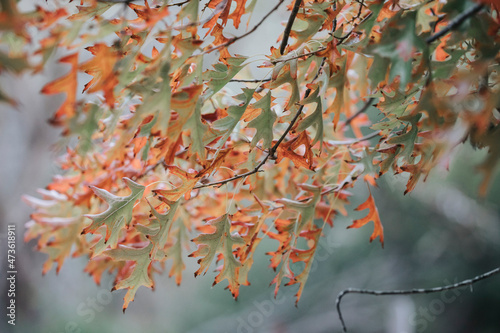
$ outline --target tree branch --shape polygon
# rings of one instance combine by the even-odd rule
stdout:
[[[234,37],[230,39],[226,42],[211,48],[201,53],[202,54],[206,54],[219,49],[223,47],[226,47],[247,36],[254,32],[269,16],[279,8],[284,1],[285,0],[280,0],[276,6],[272,9],[250,30],[242,35]]]
[[[276,152],[279,145],[281,144],[295,124],[303,110],[305,105],[301,105],[297,111],[294,117],[283,134],[280,137],[275,144],[271,147],[266,155],[253,170],[219,181],[195,186],[193,189],[198,189],[211,186],[221,186],[227,183],[253,174],[261,171],[260,169],[267,161],[270,157],[274,157],[275,152]],[[318,71],[312,81],[313,82],[318,78],[322,70],[325,63],[326,57],[323,57],[320,65]],[[304,99],[308,97],[312,91],[309,87],[304,94]],[[272,12],[278,8],[282,1],[269,13],[266,16],[261,22]],[[292,14],[289,20],[293,21],[292,17],[297,16],[292,13]],[[255,30],[260,23],[255,27],[251,30]],[[299,6],[301,0],[298,0],[299,4],[295,6]],[[251,33],[252,31],[248,32]]]
[[[450,21],[448,25],[438,32],[430,36],[426,39],[426,43],[429,44],[437,40],[442,37],[450,31],[456,29],[460,25],[467,19],[480,11],[483,7],[483,5],[478,3],[468,9],[461,14],[457,16],[452,20]]]
[[[360,138],[356,138],[347,140],[339,141],[328,141],[328,144],[335,146],[346,145],[350,145],[364,141],[370,140],[371,139],[379,135],[379,133],[380,132],[376,131]]]
[[[461,282],[449,285],[427,289],[420,289],[398,290],[383,291],[375,290],[360,289],[350,288],[344,290],[339,293],[336,300],[336,304],[337,312],[343,328],[343,332],[348,332],[340,309],[340,304],[343,297],[349,293],[366,294],[378,296],[395,295],[425,294],[440,292],[465,286],[469,285],[470,286],[475,283],[479,281],[493,276],[500,273],[500,266],[494,269],[481,275],[479,275],[471,279],[468,279]]]
[[[183,5],[188,3],[192,0],[187,0],[177,3],[168,4],[167,7],[178,6],[183,6]]]
[[[267,79],[233,79],[228,82],[252,83],[268,82],[272,80],[269,78],[265,78]]]
[[[295,0],[294,6],[292,10],[291,14],[288,20],[283,36],[282,42],[280,48],[280,52],[282,56],[288,43],[288,39],[293,25],[293,23],[297,15],[299,9],[302,2],[302,0]]]
[[[369,106],[372,104],[375,99],[376,98],[370,97],[365,103],[361,109],[356,112],[356,113],[349,117],[343,125],[342,128],[344,128],[347,126],[357,117],[368,110]]]
[[[298,59],[304,57],[308,57],[314,55],[318,52],[320,52],[326,50],[326,47],[322,47],[318,49],[313,51],[308,52],[298,55],[288,58],[275,60],[269,61],[274,65],[275,65],[282,62],[287,62],[291,60]]]
[[[301,105],[297,111],[294,117],[285,131],[274,145],[271,147],[266,155],[253,170],[219,181],[200,185],[194,187],[193,189],[199,189],[204,187],[215,186],[221,186],[231,181],[246,177],[255,173],[262,171],[260,169],[267,161],[270,157],[274,155],[278,147],[290,131],[302,112],[304,105]],[[320,73],[324,64],[325,59],[324,57],[317,74],[313,80],[316,80]],[[308,88],[305,93],[304,99],[308,97],[312,90]]]

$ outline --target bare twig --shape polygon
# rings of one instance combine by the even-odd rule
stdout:
[[[286,47],[288,43],[288,39],[295,19],[297,15],[299,9],[302,2],[302,0],[295,0],[294,6],[292,10],[291,14],[288,20],[283,36],[282,42],[280,48],[280,52],[283,56]]]
[[[484,6],[478,3],[468,9],[461,14],[457,16],[452,20],[450,21],[448,25],[438,32],[430,36],[426,39],[426,43],[429,44],[437,40],[442,37],[450,31],[457,28],[460,25],[467,19],[480,11]]]
[[[356,176],[354,175],[357,171],[357,169],[353,168],[347,176],[341,181],[337,184],[336,184],[332,187],[325,187],[321,193],[319,194],[321,195],[325,195],[334,192],[338,192],[342,191],[345,186],[355,180]],[[278,205],[274,206],[271,206],[271,208],[269,208],[269,211],[272,211],[285,208],[285,205]],[[306,202],[313,199],[315,197],[313,196],[309,196],[298,200],[296,201],[301,202]],[[275,200],[272,201],[275,202]]]
[[[254,32],[256,30],[257,30],[260,25],[274,12],[279,8],[284,1],[285,0],[280,0],[277,5],[270,10],[252,29],[242,35],[234,37],[230,39],[226,42],[211,48],[202,52],[202,54],[206,54],[219,49],[223,47],[226,47],[247,36]]]
[[[228,82],[252,83],[268,82],[272,80],[269,78],[265,78],[267,79],[233,79]]]
[[[328,141],[328,144],[335,146],[348,145],[350,145],[364,141],[370,140],[371,139],[379,135],[379,133],[378,131],[369,134],[360,138],[351,139],[347,140],[339,141],[334,141],[332,140]]]
[[[326,47],[322,47],[316,50],[301,54],[289,58],[274,60],[269,61],[274,65],[282,62],[288,62],[288,61],[304,57],[308,57],[322,51],[326,50]]]
[[[140,0],[97,0],[98,2],[107,3],[120,3],[127,4]],[[176,6],[181,6],[191,1],[192,0],[186,0],[178,3],[168,4],[167,7]]]
[[[369,106],[372,104],[375,99],[375,98],[372,97],[368,99],[360,110],[359,110],[354,114],[348,118],[345,122],[342,127],[343,128],[347,126],[357,117],[368,110]]]
[[[178,3],[168,4],[167,7],[178,6],[183,6],[183,5],[188,3],[192,0],[186,0]]]
[[[479,275],[471,279],[468,279],[454,284],[438,287],[426,289],[391,290],[387,291],[373,290],[361,289],[349,288],[341,291],[337,297],[336,302],[336,306],[339,318],[341,322],[344,332],[347,332],[347,330],[340,308],[341,301],[344,296],[350,293],[365,294],[373,295],[377,296],[396,295],[424,294],[435,293],[458,288],[464,286],[471,286],[475,283],[479,281],[493,276],[500,273],[500,266],[494,269],[481,275]]]

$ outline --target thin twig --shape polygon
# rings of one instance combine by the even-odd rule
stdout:
[[[458,288],[464,286],[471,285],[479,281],[490,277],[500,273],[500,266],[494,269],[481,275],[479,275],[471,279],[468,279],[461,282],[449,285],[427,289],[392,290],[386,291],[373,290],[361,289],[349,288],[341,291],[337,297],[336,302],[336,306],[339,318],[341,322],[344,332],[348,332],[340,309],[340,304],[342,299],[345,295],[350,293],[365,294],[373,295],[377,296],[396,295],[424,294],[435,293]]]
[[[253,170],[219,181],[195,186],[193,189],[198,189],[211,186],[221,186],[227,183],[262,171],[260,169],[267,161],[270,157],[274,157],[278,147],[283,141],[291,130],[301,114],[303,110],[305,105],[304,104],[300,106],[291,122],[290,123],[287,128],[274,145],[271,147],[266,155]],[[326,57],[323,57],[320,65],[318,71],[312,81],[313,82],[318,78],[322,70],[326,60]],[[308,97],[312,91],[309,87],[304,94],[304,100]],[[280,5],[282,1],[271,11],[271,12],[275,10]]]
[[[292,10],[291,14],[288,20],[283,36],[282,42],[280,47],[280,51],[281,55],[283,55],[286,47],[287,46],[290,33],[295,19],[298,13],[298,11],[302,2],[302,0],[295,0],[294,6]]]
[[[372,97],[368,99],[361,109],[351,116],[346,120],[342,127],[343,128],[347,126],[357,117],[368,110],[369,106],[371,106],[371,105],[375,99],[375,98]]]
[[[223,47],[226,47],[247,36],[254,32],[269,16],[279,8],[284,1],[285,0],[280,0],[277,5],[273,8],[250,30],[242,35],[231,38],[226,42],[211,48],[202,52],[201,54],[206,54],[219,49]]]
[[[353,23],[353,28],[343,36],[339,37],[334,37],[336,38],[338,42],[337,45],[339,45],[345,42],[350,35],[355,32],[355,29],[362,23],[372,16],[373,13],[371,12],[368,14],[362,19],[357,23]]]
[[[353,168],[347,176],[340,182],[332,187],[325,187],[321,193],[320,194],[321,196],[324,195],[334,192],[341,192],[347,184],[351,183],[355,178],[354,174],[356,173],[357,169]],[[274,206],[271,206],[268,211],[272,211],[285,208],[285,205],[278,205]],[[298,200],[296,201],[301,202],[306,202],[313,199],[315,197],[313,196],[309,196]],[[273,202],[275,202],[274,199]]]
[[[334,141],[332,140],[328,141],[328,144],[333,146],[350,145],[364,141],[370,140],[371,139],[379,135],[379,133],[380,132],[376,131],[360,138],[351,139],[347,140],[339,141]]]
[[[429,44],[437,40],[442,37],[446,34],[451,30],[456,29],[460,25],[468,18],[479,12],[484,6],[482,4],[478,3],[468,9],[461,14],[457,16],[452,20],[450,21],[448,25],[438,32],[430,36],[426,39],[426,43]]]
[[[188,3],[192,0],[186,0],[178,3],[168,4],[167,7],[178,6],[183,6],[183,5]]]
[[[209,183],[195,186],[193,189],[198,189],[206,187],[215,186],[221,186],[227,183],[253,174],[262,171],[260,169],[265,163],[269,157],[268,153],[265,158],[252,170],[223,180]]]
[[[252,83],[268,82],[272,80],[269,78],[265,78],[267,79],[233,79],[228,82]]]
[[[309,56],[314,55],[319,52],[323,51],[327,49],[326,47],[321,47],[319,49],[305,53],[288,58],[282,59],[273,60],[269,61],[274,65],[283,62],[288,62],[288,61],[304,57],[308,57]]]

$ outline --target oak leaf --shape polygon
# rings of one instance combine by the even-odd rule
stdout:
[[[217,253],[220,253],[224,263],[219,273],[215,278],[214,285],[227,278],[229,284],[228,287],[234,298],[238,297],[240,285],[238,275],[241,264],[233,255],[233,246],[245,243],[241,237],[237,234],[231,234],[231,222],[227,213],[219,218],[208,221],[207,224],[213,227],[213,233],[202,234],[192,240],[198,245],[198,249],[189,255],[191,257],[202,257],[197,261],[200,265],[199,269],[195,272],[195,277],[201,274],[205,274]]]
[[[106,226],[106,231],[105,242],[113,248],[117,247],[119,234],[122,228],[130,223],[132,219],[132,212],[135,202],[141,199],[145,189],[145,186],[136,183],[127,177],[123,179],[131,191],[130,195],[123,197],[117,196],[103,189],[92,186],[91,187],[95,194],[107,202],[109,206],[107,210],[98,214],[90,214],[84,215],[93,221],[91,225],[85,228],[81,233],[94,233],[100,227],[104,225]]]
[[[370,192],[368,199],[357,207],[356,210],[359,211],[369,209],[368,215],[363,218],[352,221],[354,222],[346,229],[355,228],[359,228],[367,224],[368,222],[373,221],[374,225],[374,230],[370,238],[370,243],[378,236],[383,248],[384,243],[384,239],[383,228],[375,202],[371,193]]]

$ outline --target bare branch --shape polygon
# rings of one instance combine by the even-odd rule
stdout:
[[[293,23],[297,15],[299,9],[302,2],[302,0],[295,0],[294,6],[292,10],[291,14],[288,20],[283,36],[282,42],[280,48],[280,52],[283,56],[286,47],[288,43],[288,39],[293,25]]]
[[[230,82],[250,83],[255,83],[268,82],[272,80],[269,78],[265,78],[267,79],[233,79],[228,82]]]
[[[320,52],[326,50],[326,47],[321,47],[319,49],[305,53],[288,58],[275,60],[273,60],[270,62],[274,65],[278,63],[284,62],[288,62],[288,61],[304,57],[308,57],[314,55],[318,52]]]
[[[118,3],[129,4],[136,1],[140,1],[138,0],[97,0],[98,2],[107,3]],[[186,0],[178,3],[168,4],[167,7],[177,6],[181,6],[185,4],[190,2],[192,0]]]
[[[245,37],[249,35],[258,29],[259,26],[274,12],[279,8],[284,1],[285,0],[280,0],[277,5],[270,10],[252,29],[242,35],[234,37],[230,39],[226,42],[222,44],[213,47],[201,53],[202,54],[206,54],[219,49],[223,47],[226,47]]]
[[[450,21],[448,25],[438,32],[432,35],[426,39],[426,43],[429,44],[437,40],[445,35],[450,31],[455,29],[462,24],[465,20],[479,12],[484,6],[478,3],[468,9],[461,14],[457,16],[452,20]]]
[[[183,6],[183,5],[188,3],[192,0],[186,0],[178,3],[168,4],[167,7],[178,6]]]
[[[365,103],[361,109],[356,112],[356,113],[349,117],[343,125],[342,128],[344,128],[350,124],[355,118],[367,111],[369,107],[373,102],[376,99],[372,97],[365,102]]]
[[[328,141],[329,144],[335,146],[346,145],[350,145],[364,141],[370,140],[371,139],[379,135],[379,133],[378,131],[369,134],[360,138],[351,139],[347,140],[339,141]]]
[[[427,289],[392,290],[386,291],[373,290],[361,289],[349,288],[342,291],[338,295],[336,300],[336,304],[337,312],[343,328],[343,332],[348,332],[340,309],[340,304],[343,297],[349,293],[366,294],[378,296],[395,295],[425,294],[440,292],[448,290],[453,289],[459,288],[463,286],[471,286],[475,283],[479,281],[493,276],[500,273],[500,266],[494,269],[481,275],[479,275],[471,279],[468,279],[461,282],[449,285]]]

